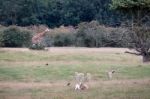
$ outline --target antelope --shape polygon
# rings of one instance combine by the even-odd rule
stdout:
[[[91,74],[90,73],[86,73],[86,75],[83,73],[81,73],[75,72],[75,78],[76,82],[75,86],[75,90],[83,90],[88,89],[88,85],[86,84],[85,83],[85,82],[89,82],[91,79]]]
[[[109,80],[110,78],[111,80],[113,76],[113,72],[114,74],[115,72],[116,71],[112,70],[107,72]]]

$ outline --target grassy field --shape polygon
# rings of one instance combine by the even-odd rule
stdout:
[[[0,99],[150,99],[150,64],[148,63],[143,64],[140,56],[136,56],[129,54],[123,53],[129,49],[115,48],[50,48],[49,51],[35,51],[27,49],[19,48],[0,48]],[[90,89],[82,91],[74,91],[74,72],[80,72],[87,73],[87,72],[92,74],[92,79],[88,84]],[[116,71],[112,80],[108,79],[106,72],[112,69]],[[71,86],[66,86],[67,82],[71,82]]]

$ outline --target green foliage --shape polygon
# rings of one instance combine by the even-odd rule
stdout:
[[[4,30],[1,34],[1,38],[0,42],[4,45],[2,46],[9,47],[26,47],[30,45],[31,41],[31,32],[30,32],[26,30],[22,30],[17,27],[13,26],[11,27],[10,27]]]
[[[3,46],[3,43],[1,42],[3,39],[2,35],[4,30],[7,28],[5,27],[0,25],[0,47]]]
[[[131,40],[134,48],[143,55],[149,55],[150,53],[149,48],[150,50],[150,28],[145,26],[145,27],[140,26],[142,27],[136,26],[133,28],[133,32],[131,34],[131,38],[132,36]]]
[[[95,22],[97,21],[93,21],[89,23],[87,23],[87,22],[79,24],[79,29],[76,35],[77,38],[76,39],[77,46],[93,47],[96,46],[94,47],[98,47],[102,46],[103,40],[104,42],[105,37],[104,37],[106,32],[104,28],[100,28],[102,29],[99,31],[100,27],[99,29],[99,23]]]
[[[2,31],[0,31],[0,46],[4,46],[3,45],[1,41],[3,40],[2,35]]]
[[[54,40],[53,43],[54,46],[72,46],[74,44],[75,40],[75,36],[73,34],[69,33],[68,34],[66,33],[62,33],[54,35],[53,40]]]
[[[112,0],[112,4],[110,5],[112,9],[116,10],[122,13],[126,16],[128,16],[122,21],[129,20],[130,20],[130,22],[132,25],[132,27],[135,23],[137,26],[137,22],[139,24],[147,23],[145,24],[149,23],[148,24],[150,23],[146,20],[149,20],[149,18],[148,18],[150,15],[149,16],[150,12],[149,14],[150,10],[150,0]]]
[[[129,47],[130,45],[128,44],[132,41],[131,40],[129,36],[129,31],[127,29],[123,28],[113,28],[108,31],[110,31],[107,36],[106,45],[108,47]]]
[[[150,8],[150,0],[112,0],[112,5],[110,6],[114,9],[126,9],[133,8],[131,9],[135,8],[139,8],[137,7],[144,8]]]
[[[132,44],[136,51],[138,51],[143,57],[143,61],[145,62],[150,61],[150,50],[149,52],[150,46],[149,47],[150,43],[150,32],[149,34],[150,29],[148,28],[150,28],[149,21],[150,19],[149,18],[150,12],[149,14],[150,8],[150,0],[112,0],[112,8],[120,10],[126,10],[125,13],[126,14],[131,13],[132,20],[130,20],[131,22],[129,23],[132,23],[128,26],[131,31],[131,38]]]
[[[77,29],[68,27],[58,28],[53,29],[51,33],[47,33],[43,38],[41,41],[41,43],[36,45],[31,45],[31,33],[28,31],[24,29],[21,29],[21,27],[11,27],[4,29],[0,29],[0,43],[1,43],[0,45],[5,47],[30,47],[30,49],[41,50],[39,49],[43,50],[47,45],[47,47],[56,46],[70,46],[89,47],[128,47],[129,45],[129,41],[131,40],[129,37],[127,29],[121,28],[113,28],[100,25],[99,22],[95,21],[91,21],[93,22],[84,22],[79,24]],[[2,32],[4,31],[8,33],[6,33]],[[19,41],[19,45],[18,43]],[[17,46],[16,44],[17,42]],[[7,35],[9,36],[6,36]],[[21,43],[22,42],[24,43]]]
[[[150,0],[112,0],[111,8],[112,7],[114,9],[127,9],[131,8],[129,9],[133,8],[131,9],[135,8],[139,8],[139,7],[143,9],[145,8],[149,8],[150,6]]]
[[[54,32],[55,28],[52,33],[47,34],[45,38],[44,39],[44,44],[47,46],[70,46],[87,47],[128,47],[129,45],[130,40],[129,37],[129,31],[126,30],[128,29],[120,28],[114,28],[102,26],[97,21],[93,21],[89,22],[84,22],[79,24],[77,29],[73,31],[69,31],[69,32],[64,30],[64,32],[63,33],[63,28],[62,31],[60,31]]]
[[[99,25],[99,23],[95,21],[93,21],[89,23],[83,23],[79,24],[79,26],[77,27],[79,27],[78,31],[76,35],[76,44],[77,46],[92,47],[127,47],[128,45],[128,41],[126,40],[128,36],[128,34],[123,31],[126,31],[126,29],[120,28],[107,28],[103,26]]]
[[[101,24],[105,24],[109,25],[116,26],[120,24],[121,15],[115,12],[110,10],[109,7],[110,0],[14,0],[0,0],[0,24],[7,25],[16,25],[16,24],[20,26],[34,25],[34,24],[38,25],[41,24],[45,24],[49,26],[50,27],[54,27],[62,25],[76,25],[80,23],[81,22],[87,22],[91,21],[95,19],[99,21]],[[9,8],[8,6],[9,4]]]

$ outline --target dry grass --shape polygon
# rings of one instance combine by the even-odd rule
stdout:
[[[73,90],[73,86],[69,87],[65,86],[63,82],[61,83],[19,83],[7,83],[3,84],[1,83],[0,87],[4,89],[2,89],[0,90],[1,94],[1,99],[111,99],[149,99],[150,95],[149,96],[150,86],[150,80],[146,79],[147,80],[138,79],[140,80],[122,80],[104,81],[99,81],[90,83],[90,88],[87,90],[78,92]]]
[[[143,64],[140,56],[136,56],[124,53],[129,49],[123,48],[67,48],[49,48],[49,51],[34,51],[23,48],[1,48],[0,51],[0,99],[150,99],[149,91],[150,93],[150,63]],[[73,76],[75,71],[87,73],[86,72],[91,73],[93,77],[92,81],[87,84],[91,87],[87,90],[78,92],[74,91],[73,86],[74,88],[74,83]],[[112,80],[108,80],[106,72],[111,69],[117,70]],[[71,87],[66,86],[67,82],[71,82]]]

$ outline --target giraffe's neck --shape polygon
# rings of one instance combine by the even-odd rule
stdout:
[[[45,35],[46,31],[42,31],[44,32],[37,33],[37,36],[41,37]]]
[[[32,43],[36,44],[41,42],[41,40],[45,34],[48,30],[46,29],[45,31],[38,33],[37,32],[35,36],[33,36],[32,41]]]

